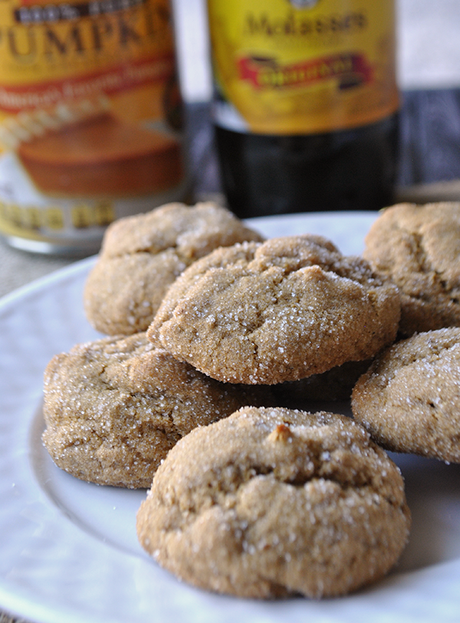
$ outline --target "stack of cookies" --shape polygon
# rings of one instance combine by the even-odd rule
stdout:
[[[265,239],[222,207],[208,202],[191,207],[173,203],[146,214],[117,221],[108,229],[101,253],[85,284],[84,303],[89,322],[106,337],[54,357],[45,371],[44,444],[57,466],[86,481],[113,486],[150,488],[137,516],[138,537],[143,548],[171,573],[201,588],[247,597],[270,598],[299,594],[314,598],[345,594],[382,577],[394,566],[407,542],[411,522],[402,476],[384,449],[415,453],[460,463],[459,426],[460,246],[460,205],[397,205],[381,213],[367,237],[364,257],[344,257],[330,240],[310,234]],[[353,418],[322,411],[312,413],[298,407],[308,399],[351,398]]]

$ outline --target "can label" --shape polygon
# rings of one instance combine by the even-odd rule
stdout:
[[[78,241],[91,236],[100,237],[105,226],[120,216],[145,211],[163,202],[181,198],[186,190],[182,149],[181,102],[178,84],[170,0],[91,0],[87,1],[37,0],[0,0],[0,232],[35,239]]]
[[[216,123],[229,129],[266,134],[303,134],[341,130],[373,123],[395,112],[399,104],[395,72],[395,9],[393,0],[366,2],[359,0],[250,0],[208,0],[212,58],[216,92],[214,109]]]

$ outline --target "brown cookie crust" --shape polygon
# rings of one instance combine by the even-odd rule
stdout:
[[[221,384],[203,375],[187,364],[179,362],[160,347],[156,347],[146,339],[144,333],[124,338],[108,337],[88,343],[77,345],[68,352],[57,355],[50,361],[45,371],[44,388],[44,413],[46,428],[42,436],[46,449],[59,467],[80,479],[100,484],[132,488],[145,488],[150,486],[153,473],[174,444],[196,426],[202,426],[227,416],[243,405],[264,403],[265,393],[247,392],[246,388]]]
[[[195,430],[177,444],[155,474],[152,487],[137,514],[137,530],[140,543],[158,563],[183,580],[204,589],[250,598],[275,598],[298,593],[315,598],[345,594],[382,577],[397,561],[406,543],[410,525],[410,516],[405,497],[403,480],[398,469],[381,449],[373,443],[365,430],[349,418],[325,412],[313,414],[294,410],[245,408],[218,423]]]
[[[159,336],[164,347],[177,358],[186,361],[211,377],[224,382],[255,384],[274,384],[318,374],[349,361],[366,360],[395,339],[399,319],[399,295],[396,287],[386,279],[376,275],[363,258],[343,256],[330,241],[318,236],[304,235],[271,239],[263,243],[246,243],[215,251],[187,269],[169,290],[146,335],[155,340]]]
[[[180,203],[167,204],[147,213],[119,219],[109,226],[105,234],[100,255],[87,279],[84,292],[85,313],[90,323],[100,332],[109,335],[128,335],[147,330],[167,289],[188,265],[221,246],[228,246],[247,240],[263,240],[262,236],[246,226],[229,211],[211,201],[190,206]]]
[[[460,203],[448,202],[420,205],[404,203],[385,209],[371,227],[365,241],[365,248],[363,255],[372,265],[376,271],[392,278],[400,290],[401,298],[401,318],[400,331],[402,335],[409,336],[416,332],[424,332],[450,326],[460,326]]]
[[[460,462],[460,328],[446,328],[412,336],[392,346],[380,354],[357,383],[352,393],[352,411],[355,418],[366,428],[377,443],[392,451],[417,454],[450,462]]]

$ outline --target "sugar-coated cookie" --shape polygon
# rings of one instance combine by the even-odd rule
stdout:
[[[100,255],[87,279],[84,292],[85,313],[91,324],[101,333],[109,335],[130,335],[147,329],[168,287],[187,266],[220,246],[228,246],[247,240],[262,240],[262,236],[245,225],[228,210],[212,202],[205,202],[190,206],[179,203],[167,204],[148,213],[122,218],[110,225],[105,234]]]
[[[456,463],[460,463],[460,327],[435,330],[414,335],[393,345],[381,353],[374,361],[367,372],[358,380],[352,395],[352,411],[355,419],[364,425],[376,442],[389,450],[406,453],[412,453]]]
[[[460,326],[460,203],[448,202],[420,205],[404,203],[393,206],[384,210],[371,227],[365,239],[365,247],[363,255],[372,265],[376,271],[391,277],[400,290],[401,298],[401,316],[400,333],[407,337],[416,332],[423,332],[450,326]]]
[[[406,503],[403,479],[398,469],[383,450],[371,441],[367,432],[350,418],[329,413],[309,413],[278,408],[274,409],[243,408],[228,418],[193,431],[177,443],[155,474],[152,486],[137,515],[137,530],[140,543],[158,563],[181,579],[203,589],[250,598],[272,598],[298,594],[314,598],[343,595],[380,578],[394,566],[405,546],[410,527],[410,514]]]
[[[229,415],[243,405],[263,403],[262,396],[247,388],[221,384],[203,375],[187,364],[179,362],[160,347],[156,347],[146,339],[145,334],[137,334],[126,338],[108,337],[88,343],[75,345],[69,352],[56,355],[49,363],[45,372],[44,395],[44,414],[46,426],[43,436],[45,446],[55,463],[65,471],[83,480],[100,484],[132,488],[148,488],[154,472],[174,444],[196,426],[202,426]]]
[[[189,363],[211,377],[224,382],[255,384],[272,384],[299,379],[324,372],[345,362],[368,359],[395,338],[400,315],[399,295],[396,287],[386,278],[376,275],[363,258],[343,256],[331,242],[320,236],[299,235],[271,239],[263,243],[245,243],[218,249],[185,270],[168,291],[147,333],[148,337],[155,340],[159,337],[164,347],[176,357]]]

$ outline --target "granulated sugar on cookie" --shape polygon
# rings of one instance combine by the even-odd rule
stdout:
[[[225,382],[253,384],[272,384],[295,380],[321,373],[346,362],[368,359],[395,338],[400,315],[399,295],[396,286],[388,279],[375,274],[363,258],[343,256],[331,242],[319,236],[299,235],[271,239],[263,243],[245,243],[218,249],[185,270],[168,291],[147,333],[148,337],[155,340],[159,337],[165,349],[213,378]]]
[[[365,247],[363,255],[372,265],[375,270],[391,278],[398,287],[401,295],[401,318],[400,331],[402,335],[407,337],[416,332],[423,332],[450,326],[460,326],[460,203],[450,202],[424,204],[398,204],[384,210],[373,224],[365,239]]]
[[[381,353],[374,361],[367,372],[358,380],[352,395],[352,411],[355,419],[364,425],[376,442],[389,450],[417,454],[450,462],[460,463],[460,328],[447,328],[418,334],[397,343]]]
[[[205,202],[190,206],[179,203],[168,204],[155,209],[148,213],[123,218],[114,222],[105,233],[101,252],[85,283],[84,300],[85,312],[90,323],[101,333],[109,335],[130,335],[147,329],[168,287],[187,266],[220,246],[229,246],[242,241],[263,239],[260,234],[246,226],[228,210],[212,202]]]
[[[137,531],[141,545],[162,566],[184,581],[203,589],[250,598],[272,598],[298,594],[313,598],[343,595],[381,578],[395,565],[406,544],[410,527],[410,514],[406,503],[403,479],[398,469],[383,450],[373,443],[365,429],[348,417],[323,412],[314,414],[280,408],[272,409],[243,408],[229,417],[193,431],[177,443],[155,474],[152,486],[137,515]]]
[[[153,473],[174,444],[196,426],[202,426],[227,416],[243,405],[252,404],[263,405],[266,391],[248,391],[248,388],[221,384],[203,375],[187,364],[179,362],[161,348],[152,344],[143,333],[124,338],[110,337],[74,346],[69,352],[56,355],[46,367],[44,390],[44,414],[46,426],[43,436],[45,447],[57,465],[77,478],[99,484],[133,488],[148,488],[151,484]]]

